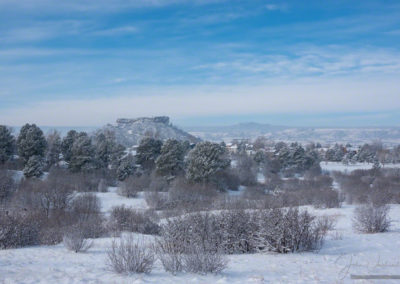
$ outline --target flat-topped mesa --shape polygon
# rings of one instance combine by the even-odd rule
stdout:
[[[167,116],[157,116],[155,117],[144,117],[132,119],[124,118],[117,119],[117,121],[116,121],[119,126],[125,125],[129,125],[138,122],[148,122],[161,123],[167,125],[169,124],[169,117]]]
[[[199,141],[199,139],[192,135],[172,125],[168,116],[157,116],[155,117],[143,117],[130,119],[128,118],[123,118],[117,119],[116,124],[112,125],[107,125],[106,128],[114,132],[117,140],[119,143],[127,147],[138,145],[143,138],[148,137],[152,137],[159,140],[176,139],[182,141],[188,141],[191,143],[195,143]]]

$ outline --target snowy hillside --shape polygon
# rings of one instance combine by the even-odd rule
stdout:
[[[130,147],[138,144],[143,137],[151,137],[162,140],[171,139],[176,139],[182,141],[196,142],[200,140],[192,135],[170,124],[169,117],[155,117],[151,118],[147,117],[131,119],[118,119],[116,125],[108,125],[104,127],[114,131],[118,142],[126,147]]]

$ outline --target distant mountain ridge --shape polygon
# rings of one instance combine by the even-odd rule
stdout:
[[[377,140],[389,145],[396,145],[400,144],[400,127],[351,127],[347,128],[331,127],[297,127],[281,126],[268,124],[264,124],[252,122],[248,122],[225,126],[202,126],[186,127],[186,130],[190,133],[205,140],[217,141],[223,141],[227,142],[233,139],[254,139],[261,135],[272,140],[289,141],[296,141],[305,143],[313,141],[331,144],[334,143],[346,143],[361,144]]]

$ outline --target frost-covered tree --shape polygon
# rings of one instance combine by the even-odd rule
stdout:
[[[245,153],[243,153],[238,155],[236,159],[238,161],[237,162],[235,170],[240,182],[240,184],[248,186],[256,184],[257,178],[257,172],[258,170],[256,162],[250,156]]]
[[[45,156],[45,160],[47,167],[50,167],[58,163],[60,159],[61,149],[61,139],[60,134],[58,131],[54,130],[48,134],[46,139],[47,143],[47,147]]]
[[[156,160],[160,154],[161,153],[162,141],[152,138],[147,137],[143,139],[142,139],[137,149],[136,158],[136,160],[137,164],[141,165],[144,170],[150,170],[154,169]]]
[[[317,152],[313,150],[305,151],[301,145],[297,143],[292,143],[290,146],[282,145],[277,153],[277,157],[281,166],[283,170],[296,173],[302,173],[314,167],[319,166],[319,160],[320,162],[319,156]]]
[[[31,156],[25,165],[24,169],[23,170],[24,176],[28,178],[33,177],[37,177],[37,178],[43,175],[43,171],[44,163],[43,157],[38,155],[33,155],[35,156]]]
[[[7,161],[12,157],[14,149],[14,137],[13,137],[9,128],[3,125],[0,125],[0,164],[4,163]]]
[[[204,183],[211,182],[214,177],[221,172],[228,168],[231,162],[228,156],[226,149],[218,144],[209,142],[200,142],[189,152],[187,162],[187,177],[190,181],[200,183]]]
[[[179,141],[174,139],[170,139],[165,142],[162,147],[160,155],[156,161],[156,170],[159,175],[172,177],[177,175],[183,171],[184,158],[185,152],[185,146]]]
[[[263,165],[267,162],[268,158],[266,154],[263,150],[259,150],[254,154],[253,159],[259,166]]]
[[[70,161],[72,154],[72,147],[74,142],[78,135],[78,133],[74,130],[70,130],[67,134],[62,141],[61,146],[61,151],[63,155],[64,160],[68,162]]]
[[[69,169],[74,172],[77,172],[83,170],[91,170],[95,168],[94,157],[95,149],[89,136],[84,132],[80,132],[77,136],[72,146],[71,153],[71,158],[69,162]]]
[[[15,182],[12,175],[12,172],[7,170],[0,170],[0,203],[4,200],[5,200],[9,197],[10,197],[13,192],[15,188]]]
[[[96,133],[94,141],[95,141],[95,158],[97,163],[100,168],[106,168],[110,166],[114,168],[117,167],[124,153],[125,147],[124,147],[116,142],[115,133],[111,131],[107,130],[103,130],[97,133]]]
[[[135,161],[134,157],[130,154],[122,158],[122,159],[117,169],[117,176],[118,180],[122,181],[126,180],[129,176],[133,175],[135,171]]]
[[[335,144],[333,148],[328,149],[325,154],[325,160],[329,161],[333,161],[338,162],[342,161],[346,153],[346,149],[343,145],[339,144]]]
[[[41,129],[34,124],[25,124],[21,129],[17,140],[18,150],[19,155],[23,160],[25,165],[32,156],[38,156],[43,158],[46,148],[46,140]],[[35,158],[36,161],[39,158]]]
[[[382,148],[377,145],[378,144],[371,144],[373,145],[368,144],[364,144],[359,150],[357,154],[357,161],[362,162],[372,163],[377,159],[376,155],[378,150]]]

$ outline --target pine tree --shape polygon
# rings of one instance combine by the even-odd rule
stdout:
[[[211,182],[213,178],[219,173],[228,168],[230,164],[230,160],[228,157],[226,149],[222,147],[218,144],[209,142],[201,142],[196,145],[194,149],[189,152],[187,163],[187,177],[190,181],[200,183],[204,183]]]
[[[45,157],[45,161],[48,168],[58,163],[60,159],[61,149],[61,138],[59,132],[55,131],[50,132],[47,137],[47,148]]]
[[[74,130],[70,130],[64,138],[61,144],[61,151],[63,155],[64,160],[67,162],[69,162],[71,158],[72,154],[72,147],[74,142],[78,135],[78,133]]]
[[[129,154],[122,159],[117,169],[117,176],[118,180],[123,181],[129,177],[130,176],[134,174],[135,170],[135,162],[134,157],[130,154]]]
[[[0,164],[4,163],[12,158],[13,153],[14,149],[14,138],[11,134],[11,132],[9,128],[3,125],[0,125]]]
[[[160,155],[156,161],[156,170],[158,174],[164,176],[173,177],[184,171],[183,170],[183,166],[185,151],[185,146],[179,141],[174,139],[170,139],[165,142],[162,146]]]
[[[45,138],[41,129],[34,124],[30,125],[31,124],[25,124],[21,129],[17,140],[18,152],[20,156],[23,160],[25,165],[32,156],[39,156],[43,159],[46,148],[46,142]]]
[[[162,145],[162,141],[152,138],[147,137],[147,138],[142,139],[137,149],[136,158],[136,160],[137,164],[141,165],[144,170],[146,170],[150,171],[150,170],[154,169],[156,160],[160,154]]]
[[[124,155],[125,147],[117,143],[114,132],[106,130],[102,130],[96,134],[95,139],[95,158],[97,163],[100,168],[107,168],[109,165],[113,168],[117,167],[122,156]]]
[[[44,164],[43,157],[38,155],[33,155],[35,156],[31,156],[25,165],[25,166],[23,170],[24,176],[28,178],[33,177],[37,177],[37,178],[43,175],[43,168]]]
[[[77,136],[72,146],[71,151],[71,156],[69,164],[69,169],[74,172],[78,172],[82,170],[86,171],[91,170],[95,168],[94,158],[95,150],[91,140],[89,136],[84,132],[80,132]]]

